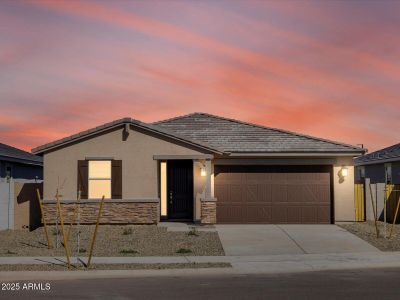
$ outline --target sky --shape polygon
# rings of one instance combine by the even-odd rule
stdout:
[[[136,1],[17,1],[1,0],[0,5],[0,142],[27,150],[51,141],[124,117],[131,117],[147,123],[193,112],[204,112],[352,144],[362,144],[371,151],[400,142],[400,135],[397,131],[400,121],[400,1],[225,1],[221,0],[173,1],[164,0]]]

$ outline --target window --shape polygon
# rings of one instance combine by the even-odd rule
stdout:
[[[88,170],[88,199],[98,199],[103,197],[103,194],[107,199],[111,199],[111,161],[103,161],[97,160],[99,161],[89,161]]]

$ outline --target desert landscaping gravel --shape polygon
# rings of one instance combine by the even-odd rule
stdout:
[[[400,224],[396,224],[393,232],[392,239],[384,238],[384,222],[378,222],[378,228],[381,236],[377,239],[376,233],[375,226],[373,221],[366,221],[368,222],[363,222],[344,224],[340,224],[341,227],[356,235],[382,251],[400,251]],[[387,227],[387,236],[389,236],[391,226],[388,222]]]
[[[215,268],[227,268],[232,266],[228,263],[169,263],[167,264],[94,264],[90,266],[89,270],[135,270],[154,269],[182,269]],[[23,265],[0,265],[0,271],[77,271],[88,270],[82,266],[72,266],[69,270],[66,265],[44,264],[42,265],[34,264],[36,265]]]
[[[130,226],[110,225],[101,225],[99,228],[93,255],[98,256],[178,256],[186,255],[203,256],[218,256],[225,255],[217,233],[215,232],[204,232],[200,231],[193,235],[186,232],[169,232],[166,228],[158,227],[155,225],[134,225]],[[26,230],[10,230],[0,231],[0,256],[64,256],[64,250],[62,246],[57,249],[48,249],[43,227],[30,232]],[[81,234],[80,242],[81,256],[88,256],[91,242],[95,226],[89,225],[80,227]],[[77,251],[77,232],[76,227],[73,227],[70,237],[70,248],[74,257]],[[56,231],[54,225],[49,228],[49,233],[54,246],[56,242]],[[60,235],[60,241],[62,241],[62,236]],[[66,225],[66,230],[70,227]]]

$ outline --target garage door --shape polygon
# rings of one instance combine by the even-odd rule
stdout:
[[[215,195],[217,199],[217,223],[259,223],[314,224],[331,223],[331,193],[330,166],[215,166]]]

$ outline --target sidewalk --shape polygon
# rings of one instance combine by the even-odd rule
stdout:
[[[0,281],[39,279],[49,279],[53,280],[62,279],[83,278],[131,277],[150,276],[208,275],[229,274],[263,274],[286,273],[331,270],[359,269],[368,268],[400,267],[400,252],[380,253],[367,253],[313,254],[285,255],[251,256],[190,256],[168,257],[93,257],[92,263],[106,264],[133,263],[185,263],[226,262],[231,263],[232,268],[189,269],[149,270],[115,270],[67,271],[52,271],[0,272]],[[65,262],[65,257],[56,258],[52,257],[0,257],[0,264],[35,264],[54,263],[59,264]]]

